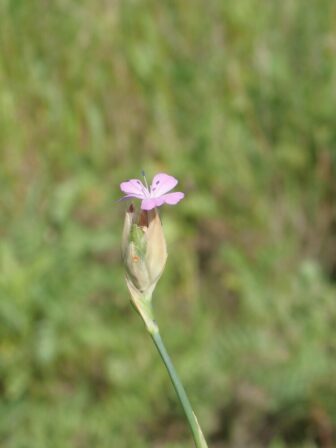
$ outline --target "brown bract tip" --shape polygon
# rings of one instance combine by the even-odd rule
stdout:
[[[139,226],[142,227],[148,227],[149,222],[148,221],[148,212],[144,210],[141,210],[139,221]]]

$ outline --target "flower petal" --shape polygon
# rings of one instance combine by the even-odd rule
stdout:
[[[167,174],[163,173],[158,173],[153,179],[150,189],[150,193],[151,197],[156,198],[158,198],[172,189],[176,186],[178,182],[176,178]]]
[[[157,206],[159,206],[163,204],[164,203],[171,205],[174,205],[184,198],[184,193],[180,192],[173,192],[161,196],[161,197],[156,199]]]
[[[154,209],[157,205],[156,201],[158,200],[154,198],[147,198],[142,200],[141,207],[142,210],[150,210]]]
[[[151,210],[156,207],[159,207],[165,203],[170,205],[174,205],[184,198],[184,193],[180,192],[172,192],[174,193],[169,193],[161,196],[158,198],[147,198],[142,201],[141,205],[141,209],[146,210]]]
[[[121,183],[120,186],[121,191],[128,195],[130,197],[141,198],[145,198],[147,189],[139,179],[131,179],[129,180]]]
[[[130,195],[126,195],[118,199],[117,202],[127,200],[134,198],[141,199],[143,198],[143,195],[129,194]]]

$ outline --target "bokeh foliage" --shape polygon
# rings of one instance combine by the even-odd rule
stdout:
[[[160,170],[177,176],[187,199],[177,206],[161,210],[170,253],[167,269],[156,291],[155,306],[161,330],[207,436],[211,447],[330,447],[335,445],[336,411],[336,286],[335,146],[336,62],[336,3],[332,0],[288,0],[140,1],[0,0],[0,443],[3,448],[190,447],[191,440],[167,376],[136,313],[130,307],[120,262],[119,247],[124,205],[117,202],[119,181],[138,176],[143,167],[150,177]]]

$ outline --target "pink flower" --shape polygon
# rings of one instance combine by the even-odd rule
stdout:
[[[184,193],[180,192],[175,192],[167,193],[177,185],[178,181],[174,177],[164,173],[158,173],[153,179],[150,189],[145,180],[146,186],[138,179],[131,179],[120,184],[120,189],[125,195],[122,199],[138,198],[142,200],[141,205],[141,209],[146,210],[150,210],[156,207],[163,205],[164,203],[174,205],[178,203],[184,197]]]

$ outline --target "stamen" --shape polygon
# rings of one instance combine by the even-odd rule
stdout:
[[[142,170],[141,173],[144,179],[144,182],[146,187],[146,191],[144,191],[145,195],[145,196],[150,197],[150,192],[144,170]]]

